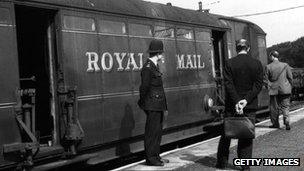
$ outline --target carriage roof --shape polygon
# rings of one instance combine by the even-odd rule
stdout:
[[[170,5],[166,5],[158,3],[150,2],[139,0],[27,0],[26,2],[33,3],[41,3],[47,5],[51,5],[70,8],[74,8],[86,10],[90,10],[98,12],[105,12],[114,14],[118,14],[150,18],[168,21],[173,21],[181,23],[186,23],[196,25],[201,25],[226,30],[231,28],[220,20],[221,19],[247,23],[251,25],[257,33],[266,34],[259,26],[246,20],[243,20],[231,17],[213,14],[206,12],[201,12],[193,10],[180,8]],[[25,2],[24,0],[11,0],[14,1],[21,2]]]
[[[187,23],[197,25],[201,25],[223,29],[229,29],[226,25],[221,22],[213,15],[209,13],[196,11],[158,3],[154,3],[140,0],[28,0],[27,2],[37,3],[41,3],[45,4],[66,7],[71,7],[81,9],[97,11],[102,12],[106,12],[116,14],[120,14],[133,16],[137,16],[149,18]],[[22,0],[14,0],[18,2],[25,2]]]
[[[240,19],[232,17],[225,16],[216,14],[212,14],[215,16],[219,19],[227,20],[232,21],[244,23],[250,24],[249,25],[257,32],[255,33],[262,34],[266,35],[266,34],[263,30],[262,28],[255,24],[247,20]]]

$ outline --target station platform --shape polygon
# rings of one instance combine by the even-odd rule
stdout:
[[[300,166],[251,166],[251,170],[304,170],[304,107],[291,112],[290,113],[291,130],[286,131],[282,119],[282,115],[280,118],[281,129],[276,129],[268,128],[271,124],[269,119],[256,124],[256,137],[253,144],[253,158],[300,158]],[[167,152],[161,154],[162,158],[170,159],[170,163],[165,163],[165,166],[161,167],[153,166],[146,166],[144,160],[125,166],[115,169],[115,171],[122,170],[172,170],[183,171],[218,170],[223,170],[215,168],[216,160],[216,154],[219,140],[220,136],[201,142],[182,148],[177,149]],[[232,140],[231,142],[229,160],[227,168],[225,170],[239,170],[241,167],[233,165],[233,159],[238,157],[236,151],[237,140]]]

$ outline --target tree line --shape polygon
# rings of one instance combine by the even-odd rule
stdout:
[[[291,67],[296,68],[304,68],[304,37],[301,37],[294,41],[290,42],[291,41],[281,43],[267,48],[267,54],[268,54],[273,50],[275,50],[279,52],[281,59],[281,61],[288,63]]]

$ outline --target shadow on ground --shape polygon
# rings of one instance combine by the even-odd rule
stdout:
[[[185,154],[184,156],[179,159],[183,159],[182,160],[194,161],[195,163],[190,166],[187,166],[187,170],[199,170],[204,169],[202,170],[210,169],[208,170],[214,169],[218,169],[216,168],[215,168],[216,162],[217,160],[215,156],[206,156],[202,158],[201,157],[190,154]],[[240,170],[240,168],[228,163],[227,168],[226,166],[225,170]],[[177,170],[184,170],[184,168],[182,169],[183,168],[179,169]]]

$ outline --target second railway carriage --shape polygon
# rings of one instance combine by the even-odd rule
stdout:
[[[65,162],[49,165],[42,165],[41,168],[57,167],[64,163],[85,161],[90,165],[143,150],[143,137],[145,121],[145,113],[136,105],[139,97],[140,70],[148,56],[147,51],[149,43],[152,39],[159,39],[164,42],[165,58],[160,68],[163,74],[165,91],[167,98],[169,114],[166,120],[162,144],[165,144],[201,134],[205,124],[213,121],[216,116],[212,109],[221,109],[223,98],[222,70],[225,60],[236,55],[234,41],[241,38],[249,40],[251,44],[251,55],[266,64],[266,51],[265,34],[261,28],[250,22],[200,11],[188,10],[172,6],[135,0],[0,0],[0,7],[0,98],[0,145],[2,149],[0,157],[0,168],[14,167],[20,164],[36,166],[54,161],[67,154],[74,156]],[[260,108],[266,107],[267,94],[262,93],[259,98]]]
[[[299,100],[303,100],[304,94],[304,68],[292,68],[293,81],[292,86],[292,100],[299,101]]]

